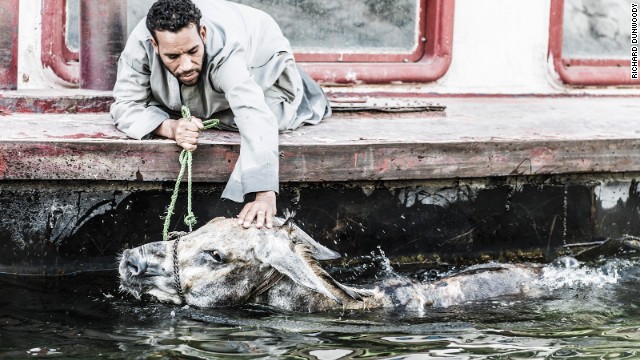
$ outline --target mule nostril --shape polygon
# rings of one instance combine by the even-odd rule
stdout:
[[[135,260],[137,259],[128,259],[126,262],[127,269],[128,269],[130,273],[134,276],[138,276],[143,275],[146,271],[147,266],[145,262],[139,262]]]
[[[132,275],[138,275],[138,268],[132,261],[128,260],[127,260],[126,264],[127,268]]]

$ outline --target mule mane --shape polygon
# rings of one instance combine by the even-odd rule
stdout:
[[[274,269],[272,267],[267,275],[265,280],[252,291],[248,297],[248,299],[251,299],[261,295],[269,290],[281,280],[285,276]]]
[[[292,250],[300,255],[304,261],[312,270],[325,284],[329,288],[336,292],[344,294],[358,301],[364,301],[363,297],[373,296],[371,292],[367,290],[355,289],[342,284],[330,276],[325,269],[321,267],[317,259],[314,258],[312,254],[312,250],[306,243],[294,243],[292,240]]]

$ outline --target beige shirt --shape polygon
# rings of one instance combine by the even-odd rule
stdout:
[[[111,107],[111,114],[117,128],[133,138],[140,139],[148,138],[155,129],[167,118],[180,118],[180,109],[183,104],[189,107],[192,115],[205,120],[224,110],[231,109],[234,118],[227,125],[238,129],[241,135],[240,157],[222,196],[238,202],[243,201],[245,194],[258,191],[279,190],[278,167],[278,131],[299,126],[302,122],[316,123],[330,114],[325,95],[315,83],[301,80],[288,42],[273,19],[262,11],[242,5],[222,0],[194,0],[202,13],[201,24],[208,28],[205,44],[206,53],[199,82],[193,86],[181,85],[175,77],[166,69],[150,43],[151,35],[146,28],[144,18],[133,30],[119,59],[117,79],[113,92],[115,101]],[[284,90],[296,98],[293,118],[303,113],[306,118],[299,121],[277,119],[265,98],[265,92],[273,91],[274,85],[286,69],[289,77],[294,70],[294,82],[287,82],[292,88]],[[315,95],[316,99],[302,99],[306,93]],[[302,109],[299,104],[312,104]],[[317,87],[308,91],[309,86]]]

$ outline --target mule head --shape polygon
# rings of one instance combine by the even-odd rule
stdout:
[[[231,306],[244,303],[268,289],[284,275],[299,284],[340,302],[335,293],[337,289],[357,299],[359,295],[331,279],[319,265],[318,260],[338,259],[339,254],[319,244],[298,227],[281,219],[275,219],[273,229],[242,228],[235,219],[216,218],[195,231],[173,240],[146,244],[130,250],[125,250],[121,258],[119,270],[121,281],[121,289],[138,297],[146,293],[161,301],[179,304],[184,302],[201,307]]]

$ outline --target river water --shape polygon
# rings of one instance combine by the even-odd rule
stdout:
[[[400,313],[386,310],[305,314],[284,313],[267,308],[252,306],[228,309],[201,309],[140,301],[118,292],[118,281],[115,271],[46,278],[8,276],[0,276],[0,358],[14,359],[40,357],[64,359],[207,359],[230,358],[351,359],[638,359],[640,355],[640,258],[603,260],[575,268],[550,268],[539,285],[549,291],[539,297],[511,297],[441,309],[433,309],[424,314]],[[420,278],[423,274],[400,274]]]

